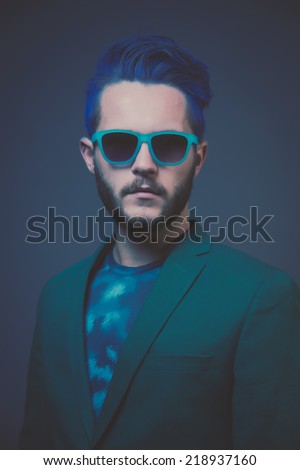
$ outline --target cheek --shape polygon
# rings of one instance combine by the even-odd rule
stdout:
[[[95,162],[97,166],[99,171],[103,176],[105,178],[109,179],[113,179],[114,169],[107,161],[103,158],[98,149],[97,150],[95,156]]]
[[[103,161],[103,159],[96,159],[96,164],[99,172],[104,180],[113,188],[117,190],[118,188],[121,184],[124,179],[120,173],[120,170],[112,168],[107,162]]]
[[[181,181],[189,181],[195,177],[195,174],[196,160],[193,153],[188,158],[183,164],[178,167],[178,180]]]
[[[160,177],[161,184],[164,186],[167,191],[172,193],[175,188],[179,186],[182,182],[186,180],[191,171],[190,165],[181,164],[180,166],[171,168],[171,167],[167,168],[166,166],[166,171],[162,171]]]
[[[112,185],[118,193],[123,187],[129,185],[127,184],[131,184],[134,179],[134,178],[130,177],[130,173],[128,170],[124,170],[120,169],[116,168],[118,169],[110,169],[109,174],[108,172],[108,177]]]

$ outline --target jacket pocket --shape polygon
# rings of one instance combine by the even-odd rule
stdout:
[[[159,356],[149,355],[145,358],[142,366],[144,370],[165,370],[190,371],[207,370],[214,356],[209,355],[193,356]]]

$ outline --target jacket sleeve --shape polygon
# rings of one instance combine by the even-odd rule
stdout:
[[[277,272],[269,277],[260,287],[251,302],[240,337],[236,353],[234,377],[233,410],[233,425],[234,449],[300,449],[300,433],[299,429],[300,417],[300,299],[299,288],[285,273]]]
[[[45,390],[43,367],[43,356],[41,332],[41,295],[38,308],[38,315],[33,338],[27,380],[27,389],[25,405],[24,419],[20,437],[20,449],[51,449],[51,444],[48,430],[49,418],[47,408],[47,400]]]

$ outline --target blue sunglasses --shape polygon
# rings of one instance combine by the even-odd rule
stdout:
[[[93,134],[91,139],[93,144],[97,142],[104,159],[109,163],[119,165],[132,163],[139,153],[142,143],[147,143],[153,160],[159,164],[167,166],[172,166],[179,165],[184,162],[188,155],[192,144],[198,144],[199,140],[196,135],[182,132],[170,131],[163,131],[146,134],[125,130],[105,130],[98,131]]]

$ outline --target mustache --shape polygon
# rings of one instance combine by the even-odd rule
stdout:
[[[144,178],[140,178],[135,180],[130,184],[128,185],[123,187],[120,193],[121,197],[123,197],[129,194],[136,192],[140,190],[145,192],[145,188],[140,188],[143,186],[147,186],[147,190],[149,188],[150,191],[157,195],[161,196],[165,196],[167,193],[164,187],[148,179]]]

